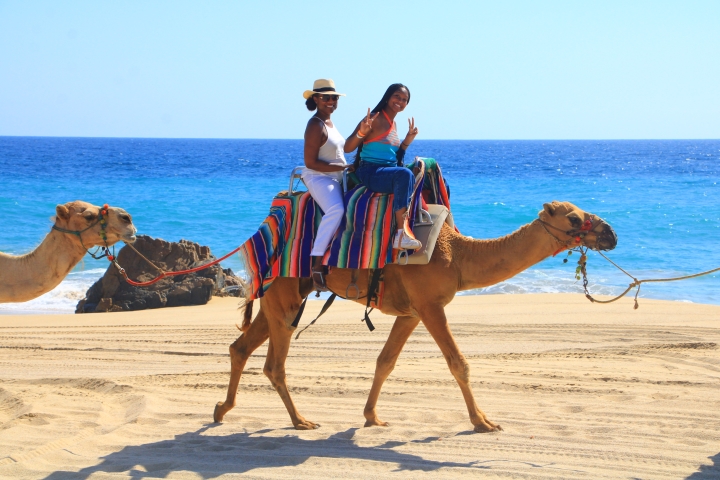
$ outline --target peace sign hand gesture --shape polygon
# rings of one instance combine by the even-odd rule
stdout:
[[[406,147],[410,145],[416,136],[419,132],[418,128],[415,126],[414,117],[408,119],[409,128],[408,132],[405,138],[402,142]]]
[[[371,116],[370,108],[369,108],[365,119],[360,123],[358,132],[361,136],[365,136],[369,134],[372,129],[372,125],[377,116],[378,116],[379,112],[377,112]]]

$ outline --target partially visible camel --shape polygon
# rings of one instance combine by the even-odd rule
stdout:
[[[537,219],[507,236],[492,240],[475,240],[457,233],[447,225],[443,226],[430,262],[426,265],[386,265],[385,270],[385,286],[381,312],[397,316],[384,347],[377,360],[375,374],[364,412],[366,426],[388,426],[377,415],[376,406],[382,385],[393,369],[400,353],[410,335],[421,321],[439,346],[461,390],[476,432],[503,430],[499,425],[489,420],[476,404],[470,385],[469,366],[453,338],[444,309],[458,291],[487,287],[510,278],[551,255],[575,246],[586,246],[592,249],[609,250],[616,246],[617,238],[613,230],[605,221],[566,202],[553,202],[545,204]],[[291,399],[285,379],[285,363],[293,330],[291,326],[303,299],[311,292],[313,285],[310,279],[277,278],[260,302],[260,311],[250,325],[251,303],[246,306],[243,334],[230,346],[231,374],[226,400],[215,406],[214,421],[221,422],[225,414],[235,406],[238,386],[243,369],[252,352],[270,337],[264,372],[282,399],[296,429],[311,429],[319,426],[300,415]],[[351,281],[352,270],[333,268],[327,278],[327,285],[334,292],[344,292]],[[367,273],[362,273],[358,282],[361,297],[367,296]],[[364,304],[366,300],[361,298],[357,302]]]
[[[13,256],[0,252],[0,303],[19,302],[31,300],[55,288],[84,256],[88,248],[96,246],[110,246],[121,240],[130,243],[134,242],[136,229],[132,223],[132,217],[124,210],[117,207],[109,207],[103,223],[98,220],[101,207],[81,201],[75,201],[56,206],[55,227],[69,231],[65,232],[53,228],[40,245],[30,253],[19,256]],[[107,242],[101,237],[103,228]]]

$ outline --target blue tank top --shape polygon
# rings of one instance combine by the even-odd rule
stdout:
[[[387,114],[383,109],[382,113],[391,125],[389,129],[384,133],[363,143],[363,147],[360,153],[360,159],[365,162],[382,165],[393,166],[397,165],[397,152],[401,144],[401,142],[398,136],[395,122],[391,122]]]

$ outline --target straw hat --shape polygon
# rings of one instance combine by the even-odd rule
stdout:
[[[313,86],[313,90],[308,90],[304,91],[303,96],[306,100],[315,94],[330,94],[334,95],[345,96],[345,94],[336,92],[335,87],[334,81],[331,79],[319,79],[314,82]]]

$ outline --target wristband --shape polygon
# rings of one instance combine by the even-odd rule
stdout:
[[[356,134],[357,137],[361,139],[365,137],[367,135],[361,135],[359,131]]]

